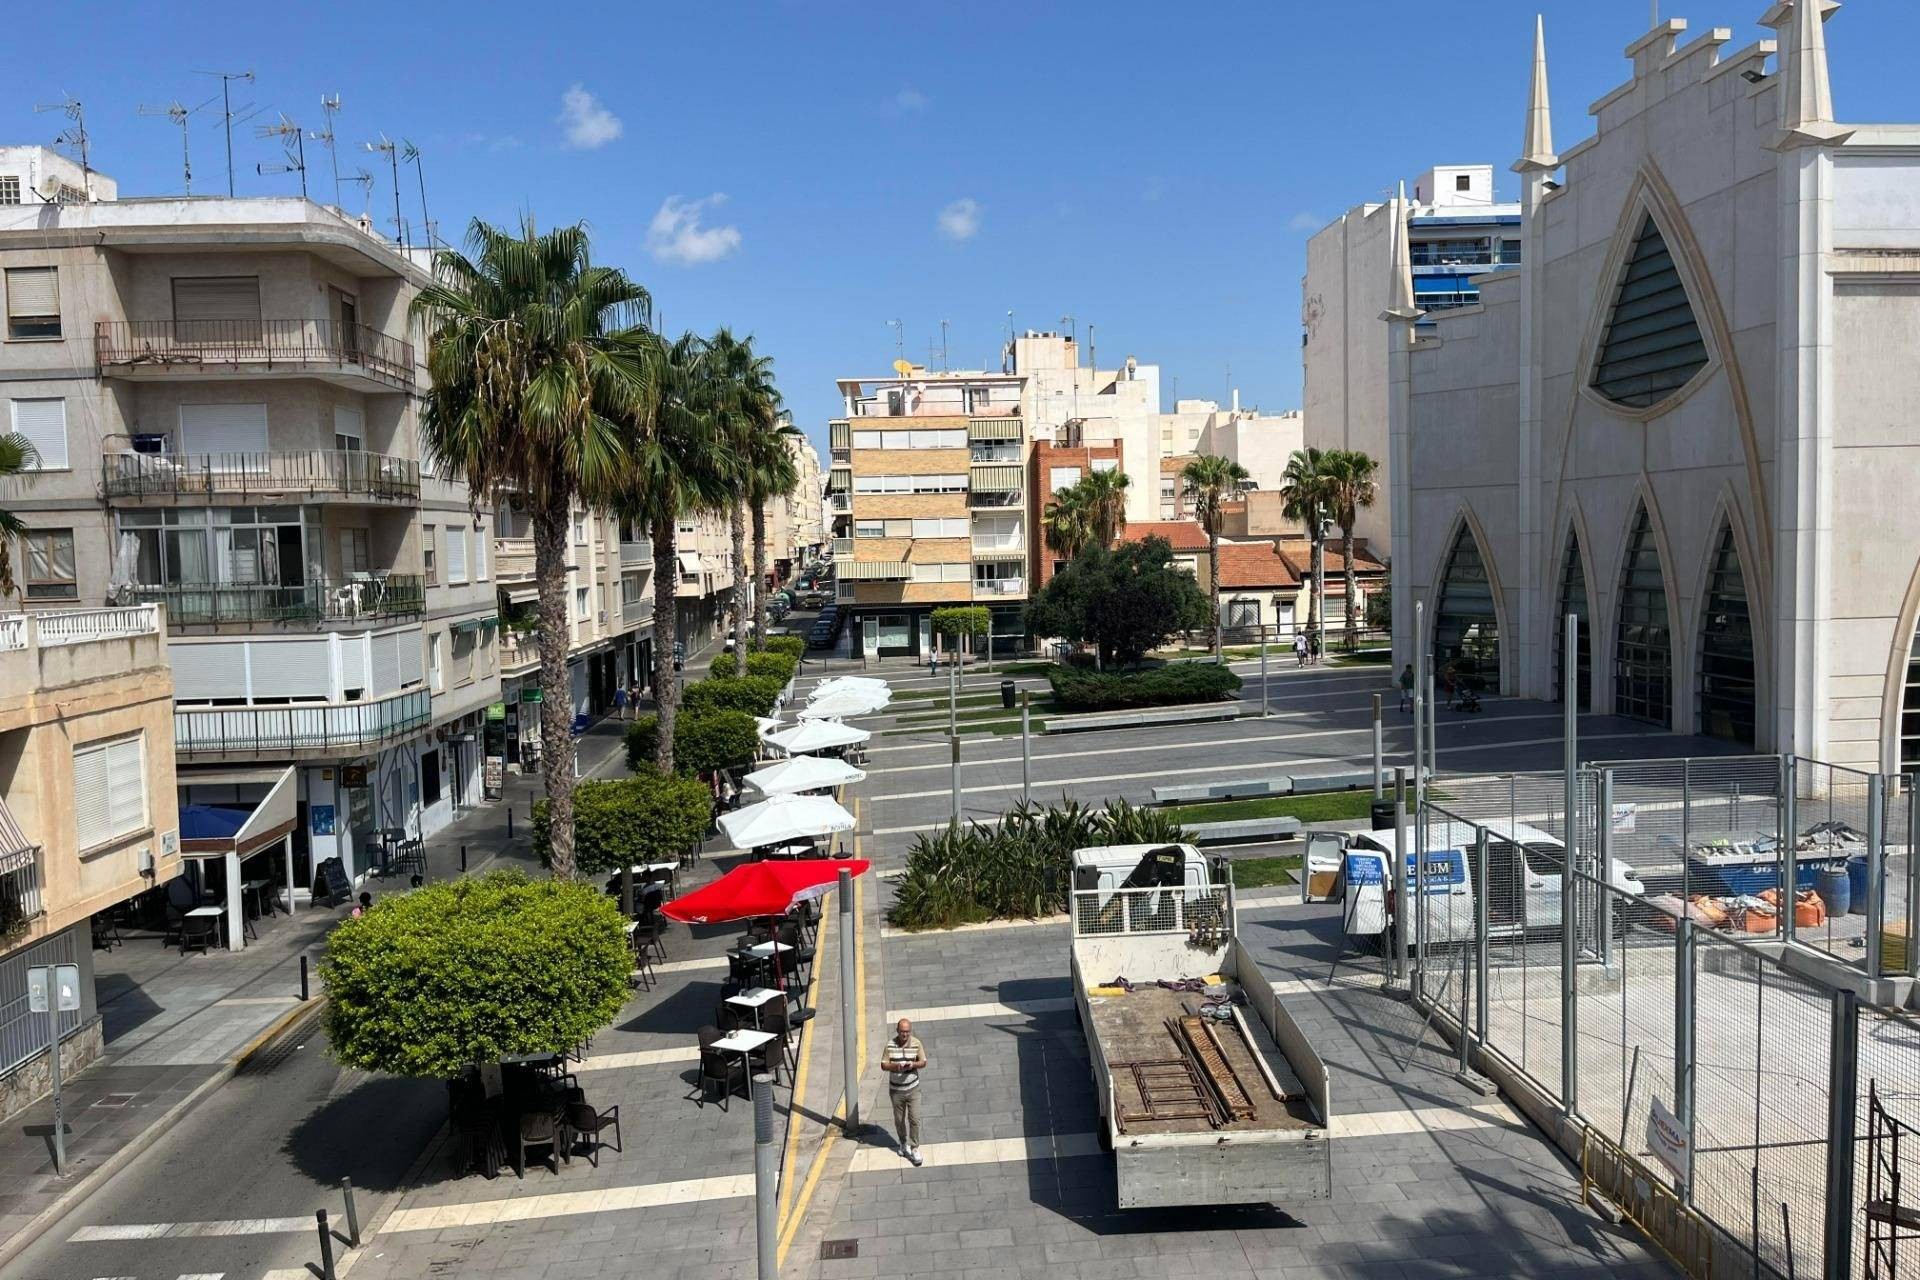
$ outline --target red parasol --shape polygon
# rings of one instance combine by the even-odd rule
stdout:
[[[835,886],[840,870],[847,870],[856,876],[865,873],[872,863],[865,858],[754,862],[740,865],[710,884],[664,904],[661,909],[671,919],[690,924],[707,924],[780,915],[796,902],[820,897]]]

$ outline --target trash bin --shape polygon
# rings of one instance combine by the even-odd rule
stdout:
[[[1396,823],[1396,802],[1388,797],[1371,801],[1370,807],[1371,829],[1377,831],[1394,829]]]
[[[1828,918],[1848,915],[1854,900],[1851,888],[1851,879],[1847,868],[1836,866],[1820,867],[1816,873],[1815,890],[1824,904]]]
[[[1012,709],[1015,705],[1015,683],[1011,680],[1002,680],[1000,684],[1000,691],[1003,708]]]
[[[1869,865],[1867,857],[1848,858],[1846,870],[1848,874],[1850,893],[1849,911],[1844,913],[1830,910],[1830,914],[1852,914],[1865,916],[1868,912]]]

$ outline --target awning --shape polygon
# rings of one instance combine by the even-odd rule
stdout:
[[[994,548],[981,548],[977,546],[972,550],[972,559],[977,562],[1024,562],[1026,558],[1026,550],[1022,547]]]
[[[703,572],[700,556],[697,552],[680,551],[677,555],[681,573],[686,574],[697,575]]]
[[[226,773],[234,783],[273,780],[266,795],[259,802],[225,802],[217,804],[182,803],[179,807],[182,855],[189,858],[212,858],[235,854],[243,858],[272,846],[295,829],[297,787],[292,765],[280,769],[211,771],[207,774],[182,774],[177,779],[183,786],[214,782],[214,775]],[[241,773],[253,775],[242,779],[230,776]]]
[[[466,619],[454,623],[448,630],[455,635],[477,632],[489,625],[494,625],[496,619]]]
[[[1022,488],[1022,468],[1016,463],[998,464],[974,464],[971,469],[971,487],[973,491],[1016,492]]]
[[[1022,419],[1015,417],[982,419],[974,418],[969,420],[969,439],[975,441],[1020,440],[1023,432]]]
[[[911,569],[905,561],[848,560],[836,562],[836,573],[843,579],[854,581],[907,581],[911,576]]]

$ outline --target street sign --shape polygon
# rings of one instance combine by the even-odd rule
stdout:
[[[1647,1124],[1646,1137],[1650,1152],[1665,1165],[1677,1180],[1685,1182],[1689,1163],[1689,1141],[1686,1129],[1663,1102],[1657,1096],[1652,1102]]]
[[[80,1010],[79,974],[78,965],[35,966],[28,970],[28,986],[29,1012],[50,1013],[50,1004],[60,1012]],[[55,994],[50,1002],[50,990]]]

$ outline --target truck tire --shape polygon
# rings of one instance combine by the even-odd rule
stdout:
[[[1099,1148],[1102,1152],[1112,1154],[1114,1146],[1110,1125],[1102,1122],[1097,1131],[1097,1140]]]

